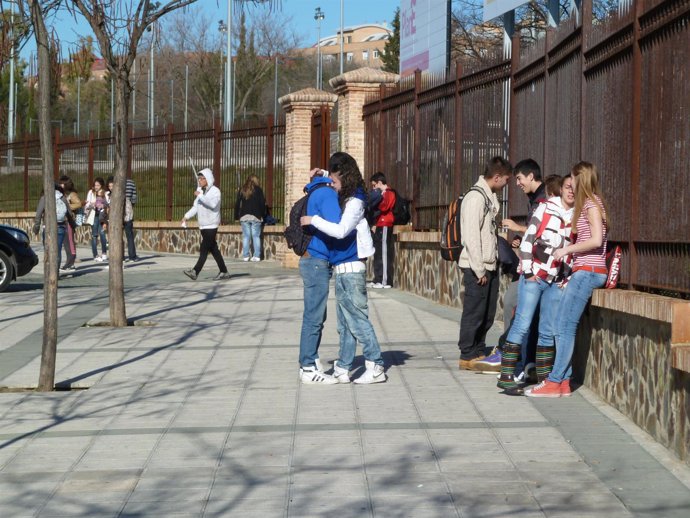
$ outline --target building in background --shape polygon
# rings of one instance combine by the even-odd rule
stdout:
[[[346,64],[361,67],[368,67],[380,69],[383,65],[380,57],[384,50],[385,44],[392,34],[392,30],[384,24],[363,24],[357,26],[345,27],[343,31],[344,36],[343,53]],[[325,37],[320,40],[321,53],[324,64],[329,63],[337,63],[340,55],[340,35],[338,30],[337,34]],[[301,53],[306,56],[317,55],[317,43],[308,48],[301,49]]]

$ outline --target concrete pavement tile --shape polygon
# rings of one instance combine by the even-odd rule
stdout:
[[[177,499],[165,501],[153,501],[141,502],[128,501],[122,511],[122,516],[163,516],[194,515],[199,516],[205,504],[206,500],[188,500]]]
[[[238,484],[222,484],[218,480],[210,491],[209,500],[230,500],[234,499],[245,500],[284,500],[287,494],[287,476],[282,484],[278,481],[271,484],[256,483]]]
[[[346,497],[331,497],[326,499],[310,493],[298,496],[293,496],[288,507],[288,517],[313,517],[340,516],[344,514],[346,516],[365,516],[372,511],[369,502],[366,498],[366,495],[362,495],[358,498]]]
[[[458,507],[463,516],[475,518],[516,517],[523,518],[543,518],[548,515],[541,510],[536,502],[529,505],[522,506],[518,506],[494,504],[489,502],[474,502],[466,505],[461,501]]]
[[[539,502],[547,515],[569,512],[574,509],[579,510],[582,514],[599,512],[599,516],[607,516],[614,513],[624,513],[628,512],[618,498],[609,492],[599,493],[586,493],[572,492],[570,493],[544,493],[539,496]]]
[[[144,489],[137,487],[131,494],[128,502],[148,502],[177,501],[181,500],[188,501],[203,501],[208,497],[209,491],[209,487],[180,487],[174,488],[166,487],[150,489]]]
[[[212,499],[207,501],[204,511],[204,516],[215,516],[222,517],[241,516],[239,517],[252,516],[275,517],[282,516],[286,506],[285,498],[265,499],[245,499],[241,498],[231,499]]]

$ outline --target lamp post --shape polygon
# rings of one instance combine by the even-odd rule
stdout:
[[[321,89],[322,85],[322,67],[321,60],[320,43],[321,21],[325,18],[325,14],[322,12],[320,7],[316,7],[315,11],[314,18],[317,22],[317,62],[316,85],[316,89]]]
[[[220,50],[221,64],[220,69],[219,92],[219,112],[224,114],[223,105],[224,99],[227,103],[227,97],[223,97],[228,94],[223,87],[223,75],[225,74],[226,66],[228,66],[224,63],[222,45],[221,46]],[[221,20],[219,20],[218,25],[218,30],[222,35],[226,35],[228,31],[228,25]],[[227,120],[224,119],[224,127],[227,127]]]
[[[157,34],[156,33],[156,22],[149,26],[147,30],[152,33],[150,53],[149,72],[149,126],[150,134],[153,135],[154,125],[155,127],[154,102],[155,87],[154,80],[154,48],[156,41]]]
[[[344,65],[344,25],[343,27],[344,19],[344,0],[340,0],[340,74],[343,75]]]
[[[234,116],[232,102],[233,97],[232,72],[232,47],[231,43],[232,37],[232,6],[233,0],[228,0],[227,5],[228,12],[227,21],[227,34],[226,49],[227,63],[225,71],[225,108],[224,115],[225,129],[230,130]]]

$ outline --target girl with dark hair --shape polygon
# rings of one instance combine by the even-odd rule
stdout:
[[[64,247],[66,255],[66,263],[59,269],[64,272],[75,271],[76,252],[75,233],[75,228],[70,223],[66,228],[66,233],[64,243]],[[72,180],[67,176],[61,176],[58,181],[64,192],[64,197],[72,214],[76,214],[82,207],[82,203],[75,188]]]
[[[329,169],[334,187],[338,193],[338,200],[342,213],[338,223],[328,221],[318,215],[301,217],[302,225],[311,225],[323,233],[336,239],[328,242],[331,263],[335,274],[337,324],[340,341],[339,357],[334,363],[333,378],[340,383],[350,383],[350,370],[354,360],[357,341],[361,342],[365,361],[365,372],[353,382],[360,384],[376,383],[386,381],[386,376],[379,343],[373,327],[368,318],[368,305],[366,285],[366,265],[362,260],[374,254],[373,243],[365,216],[365,204],[367,197],[364,181],[355,160],[348,154],[339,152],[334,154],[329,161]]]
[[[105,190],[105,181],[100,176],[94,179],[93,187],[89,190],[85,207],[85,211],[93,212],[93,216],[89,215],[88,220],[91,221],[92,229],[92,238],[91,242],[94,261],[103,262],[107,261],[107,243],[105,229],[104,229],[107,204]],[[100,237],[102,255],[98,255],[98,250],[97,245]]]
[[[606,258],[607,237],[610,221],[607,216],[608,212],[599,187],[598,172],[593,164],[586,162],[580,162],[574,166],[571,172],[575,198],[573,218],[573,232],[577,237],[574,243],[559,249],[554,254],[554,259],[559,260],[568,255],[573,255],[573,272],[568,281],[563,294],[556,319],[556,354],[553,369],[544,381],[532,389],[524,392],[526,396],[557,398],[571,395],[570,378],[572,371],[571,363],[578,323],[594,289],[603,287],[607,277]]]
[[[261,253],[261,233],[262,223],[266,213],[266,202],[264,194],[259,184],[259,178],[255,175],[250,175],[245,182],[238,194],[235,206],[235,220],[239,220],[242,230],[243,260],[256,262],[260,261]],[[251,253],[250,244],[253,244],[253,256]]]

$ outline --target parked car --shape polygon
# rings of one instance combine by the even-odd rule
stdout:
[[[28,274],[38,263],[38,257],[30,246],[30,240],[28,234],[21,229],[7,225],[0,224],[0,292],[6,291],[12,281],[20,277]]]

